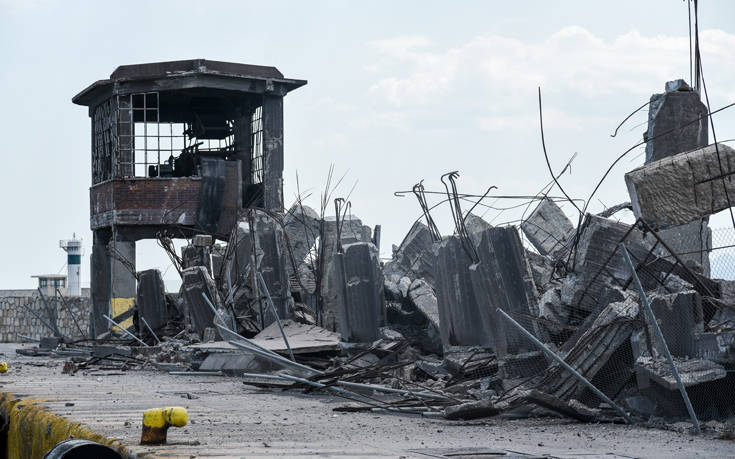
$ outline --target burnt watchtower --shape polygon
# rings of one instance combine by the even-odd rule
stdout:
[[[74,103],[88,107],[91,120],[91,156],[90,221],[94,236],[92,255],[91,295],[97,332],[109,327],[102,315],[107,314],[129,324],[136,293],[135,262],[135,241],[154,237],[165,231],[170,237],[187,237],[203,233],[225,239],[236,223],[239,210],[250,206],[283,211],[283,96],[307,82],[286,78],[274,67],[270,67],[196,59],[190,60],[119,66],[107,79],[97,81],[72,98]]]

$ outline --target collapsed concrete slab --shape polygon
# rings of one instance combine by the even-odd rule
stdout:
[[[735,177],[731,175],[735,166],[735,150],[724,144],[718,144],[691,151],[680,153],[648,164],[627,173],[625,179],[635,216],[642,218],[655,228],[663,228],[683,224],[702,219],[727,208],[735,198]]]
[[[639,307],[637,301],[631,297],[627,297],[624,301],[611,303],[599,314],[591,325],[565,354],[564,360],[586,378],[594,383],[596,377],[622,346],[626,344],[635,328],[639,314]],[[567,401],[571,399],[584,400],[583,396],[588,389],[577,379],[559,365],[552,365],[535,387],[562,400]],[[631,376],[633,362],[631,356],[629,369],[625,370],[619,369],[619,373],[625,377],[621,380],[607,383],[605,387],[599,388],[609,396],[615,396]],[[615,360],[617,365],[626,365],[625,361]]]
[[[548,255],[555,259],[560,259],[567,255],[570,245],[574,238],[575,232],[572,223],[556,203],[548,199],[543,199],[527,219],[521,223],[521,228],[531,244],[543,255]]]
[[[351,342],[371,342],[379,338],[379,328],[384,319],[383,278],[379,263],[378,249],[372,243],[359,242],[345,245],[344,252],[335,254],[333,258],[333,277],[339,304],[339,330],[344,341]]]

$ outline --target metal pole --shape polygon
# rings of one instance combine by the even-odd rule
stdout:
[[[114,321],[114,320],[108,317],[107,315],[103,314],[102,316],[111,323],[115,326],[119,328],[121,331],[146,347],[151,347],[148,345],[133,334]]]
[[[212,303],[205,294],[203,291],[201,294],[205,301],[209,306],[213,312],[215,316],[217,316],[224,325],[226,323],[223,317],[221,316]]]
[[[615,409],[623,418],[627,423],[632,424],[632,420],[626,412],[582,375],[540,341],[500,308],[495,310],[505,318],[528,338],[545,353],[555,360],[599,397]]]
[[[286,366],[290,366],[310,373],[311,374],[324,374],[322,372],[297,363],[276,354],[270,354],[254,347],[249,346],[246,344],[235,341],[229,341],[229,343],[237,347],[248,351],[267,359],[281,364]]]
[[[148,330],[153,336],[159,345],[160,344],[162,343],[153,330],[141,314],[139,317]]]
[[[256,275],[260,283],[261,287],[265,293],[269,304],[273,312],[278,326],[292,361],[296,361],[294,355],[289,343],[282,325],[276,308],[273,302],[269,292],[263,278],[261,273],[258,271]]]
[[[56,288],[56,291],[61,299],[62,304],[67,311],[70,315],[76,327],[80,332],[81,336],[85,339],[87,339],[86,335],[82,330],[76,318],[71,309],[67,304],[63,296],[59,290],[60,289]]]
[[[634,266],[624,243],[620,243],[619,247],[632,273],[633,281],[640,296],[641,301],[652,328],[662,348],[664,354],[670,366],[680,392],[694,427],[695,434],[697,435],[701,433],[699,422],[697,418],[687,392],[682,382],[679,374],[662,333],[651,308]]]
[[[380,392],[414,396],[414,397],[445,401],[451,401],[451,399],[440,395],[397,389],[390,388],[382,386],[349,382],[338,380],[333,383],[335,384],[344,387],[359,389],[366,389]],[[275,375],[251,373],[244,373],[243,377],[250,377],[275,380],[279,380],[283,379],[281,376]]]

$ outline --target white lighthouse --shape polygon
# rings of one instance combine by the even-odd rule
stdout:
[[[72,240],[60,240],[59,245],[61,248],[67,252],[67,266],[68,270],[67,293],[70,296],[81,296],[81,291],[80,272],[82,252],[82,240],[77,240],[74,232]]]

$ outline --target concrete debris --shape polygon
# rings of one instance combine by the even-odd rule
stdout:
[[[205,268],[201,266],[196,266],[182,270],[182,283],[180,294],[185,300],[185,309],[184,314],[193,331],[202,337],[206,328],[214,326],[214,321],[215,313],[209,303],[218,311],[224,311],[222,302],[213,279]]]
[[[708,129],[707,108],[700,100],[699,92],[693,91],[684,80],[666,82],[665,93],[652,95],[649,103],[648,120],[648,129],[644,135],[644,140],[649,140],[646,145],[646,164],[683,152],[705,147],[708,143]]]
[[[60,318],[64,297],[45,297],[39,288],[34,307],[18,304],[44,327],[44,334],[23,338],[41,341],[37,347],[21,350],[26,356],[63,356],[65,374],[84,374],[94,368],[118,371],[156,369],[180,376],[234,375],[259,388],[324,393],[350,400],[336,411],[385,412],[468,420],[499,415],[524,416],[561,415],[583,422],[634,422],[630,415],[673,419],[685,412],[683,398],[702,419],[725,419],[735,415],[735,280],[710,279],[712,242],[708,216],[729,207],[735,194],[731,178],[735,150],[725,145],[707,145],[706,109],[695,90],[679,79],[650,99],[645,165],[624,175],[631,201],[571,221],[561,208],[570,209],[548,190],[529,196],[484,195],[492,199],[527,199],[536,208],[520,223],[491,224],[471,212],[484,203],[457,191],[457,171],[442,177],[455,226],[454,233],[441,237],[425,195],[434,197],[419,183],[413,188],[422,209],[421,221],[413,224],[389,261],[380,259],[381,225],[366,226],[346,200],[325,198],[318,212],[298,202],[283,212],[282,98],[292,81],[268,77],[247,83],[246,99],[227,102],[227,116],[215,125],[186,98],[187,113],[171,114],[174,120],[199,120],[186,131],[235,142],[216,154],[185,150],[168,165],[151,165],[148,175],[127,183],[131,170],[116,178],[105,157],[96,158],[92,224],[94,232],[90,305],[84,311],[91,337],[73,340]],[[167,293],[160,271],[135,269],[136,241],[156,236],[183,281],[178,293]],[[164,204],[154,209],[117,209],[137,185],[156,188]],[[250,147],[256,104],[262,104],[262,182],[256,183]],[[112,114],[132,113],[135,97],[117,96]],[[629,208],[638,219],[633,225],[617,220]],[[179,255],[172,237],[188,238]],[[4,320],[17,322],[17,314],[1,310]],[[668,364],[665,348],[673,355],[675,371]],[[135,204],[143,195],[131,194],[127,201]],[[159,103],[178,98],[175,90]],[[130,124],[110,119],[121,129]],[[249,98],[262,87],[265,95]],[[99,97],[84,96],[93,105]],[[633,273],[624,252],[633,260]]]
[[[612,303],[602,310],[592,324],[582,335],[572,348],[567,353],[564,360],[589,380],[593,380],[599,371],[627,341],[635,328],[639,312],[639,305],[634,299],[629,297],[626,301]],[[561,367],[552,365],[542,379],[534,387],[562,400],[581,399],[587,389]],[[623,380],[607,390],[600,389],[613,398],[629,378],[630,373],[623,375]],[[632,360],[629,364],[632,371]]]
[[[359,242],[345,245],[343,253],[338,253],[334,255],[331,267],[330,276],[333,280],[338,293],[337,298],[340,306],[339,317],[339,330],[344,340],[350,342],[372,342],[378,338],[378,329],[385,319],[382,273],[379,264],[379,257],[377,248],[371,243]]]
[[[143,318],[154,331],[162,327],[167,323],[168,319],[165,288],[161,274],[159,270],[153,269],[144,271],[138,272],[138,287],[136,299],[136,305],[139,319]],[[139,327],[142,331],[144,327]]]
[[[422,278],[433,285],[434,261],[434,255],[432,249],[433,243],[429,229],[426,225],[420,222],[416,222],[411,228],[398,248],[393,255],[392,259],[384,264],[384,273],[386,280],[386,286],[390,283],[397,284],[404,277],[409,278],[409,285],[412,279]]]
[[[665,228],[688,223],[705,218],[729,207],[728,202],[735,193],[735,183],[728,174],[732,173],[728,165],[735,163],[735,150],[724,144],[714,144],[696,150],[683,152],[645,165],[625,174],[625,179],[635,216],[642,218],[654,228]]]
[[[690,359],[676,359],[675,364],[681,378],[683,384],[687,387],[722,379],[727,376],[727,372],[724,367],[714,362],[708,360]],[[678,390],[677,383],[669,365],[664,359],[655,359],[648,357],[640,357],[635,361],[636,370],[645,374],[651,381],[668,390],[674,391]]]
[[[531,215],[521,223],[521,228],[528,239],[540,254],[550,256],[555,260],[563,259],[568,253],[569,247],[575,236],[574,226],[558,205],[550,199],[542,199]]]

